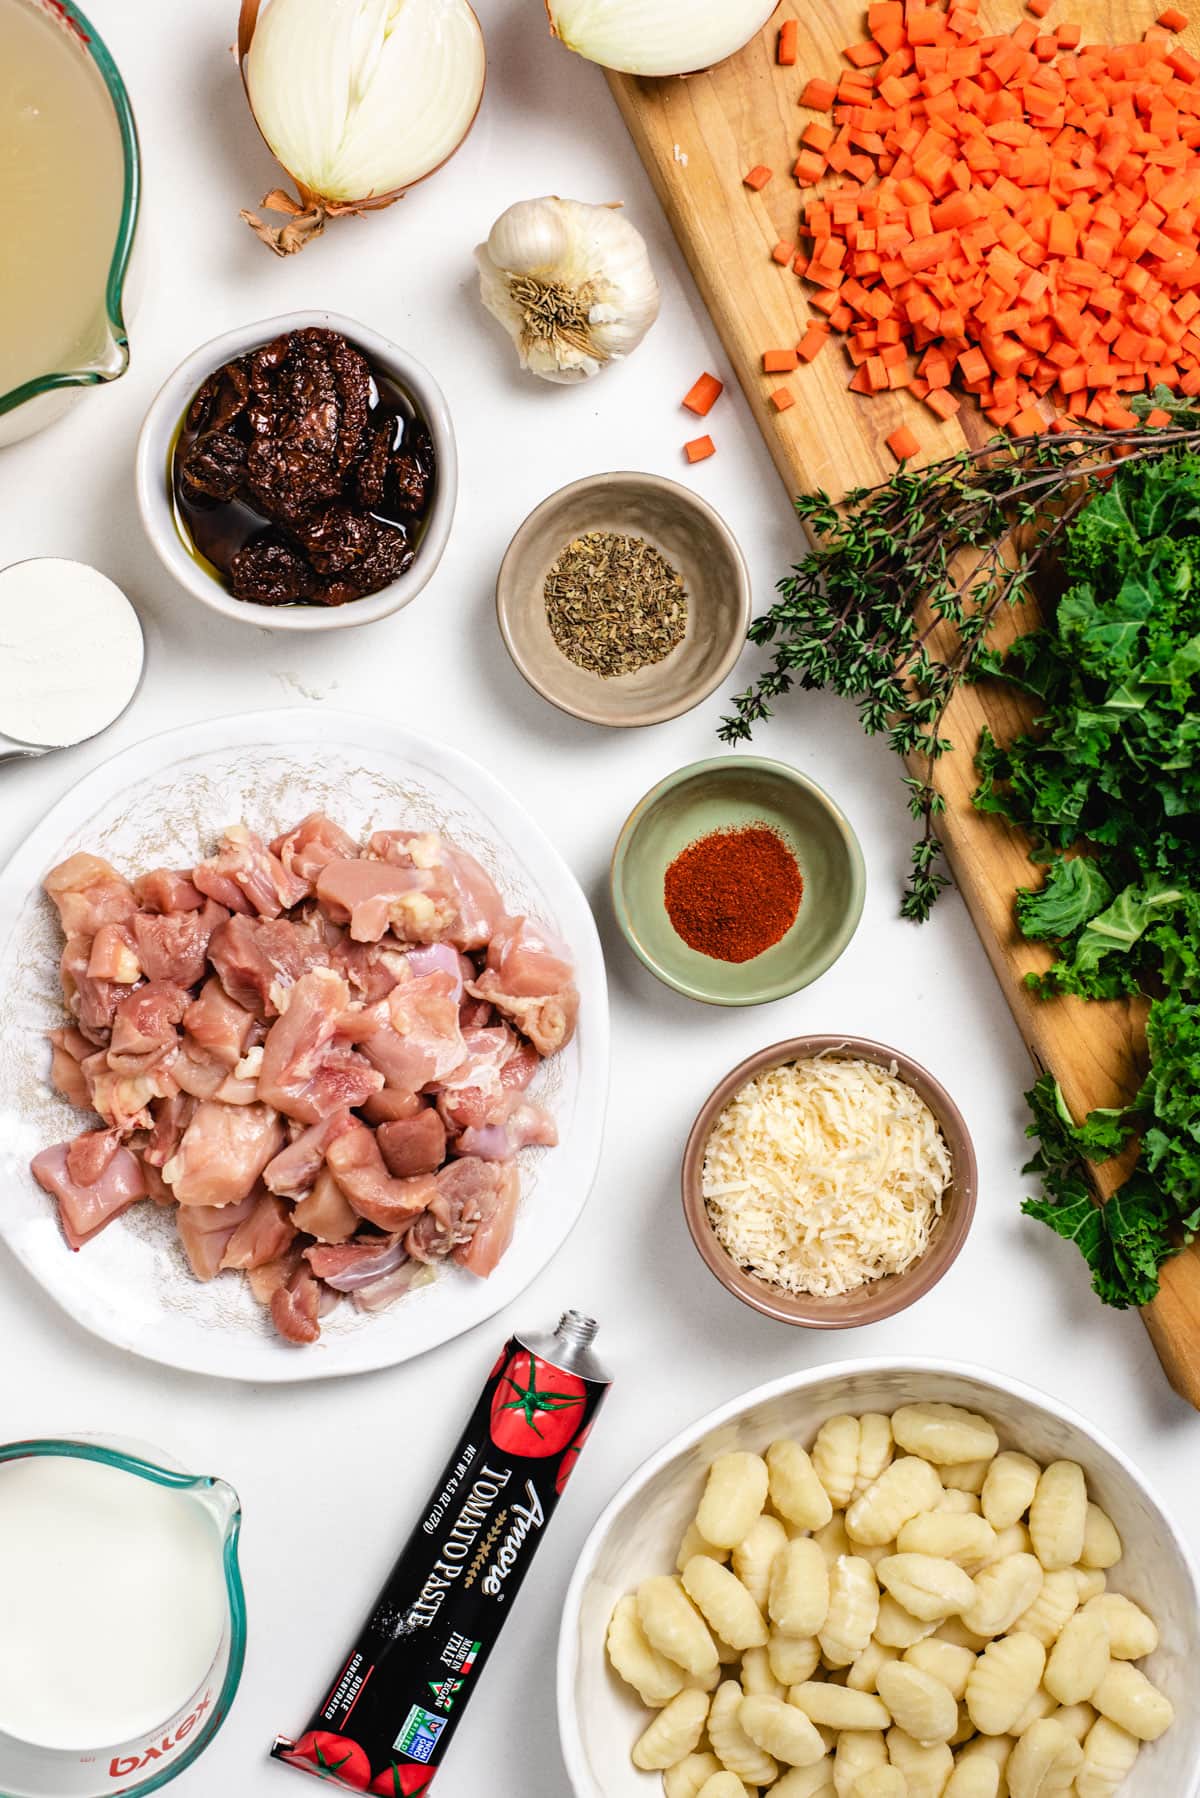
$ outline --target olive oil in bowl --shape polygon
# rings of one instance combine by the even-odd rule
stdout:
[[[12,391],[53,376],[100,379],[122,372],[126,358],[119,315],[119,270],[113,267],[127,221],[132,124],[123,125],[114,100],[121,85],[104,51],[68,13],[35,0],[0,0],[0,169],[4,176],[5,206],[3,246],[0,250],[0,412]]]

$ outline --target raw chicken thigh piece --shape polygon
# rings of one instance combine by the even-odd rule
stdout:
[[[265,1104],[234,1106],[212,1101],[200,1102],[182,1137],[178,1150],[162,1171],[179,1204],[228,1205],[247,1197],[283,1143],[283,1128],[277,1113]]]
[[[311,1191],[324,1164],[327,1145],[353,1122],[348,1109],[342,1106],[323,1119],[305,1128],[274,1157],[265,1170],[263,1180],[269,1191],[287,1198],[296,1199]]]
[[[190,1095],[181,1091],[169,1097],[153,1101],[151,1105],[153,1124],[149,1137],[141,1152],[143,1163],[159,1169],[175,1154],[182,1136],[195,1111],[196,1099]]]
[[[454,1260],[481,1279],[490,1276],[512,1240],[520,1194],[520,1182],[517,1168],[513,1162],[485,1162],[477,1158],[465,1157],[448,1164],[438,1176],[439,1189],[474,1216],[474,1228],[468,1241],[454,1251]]]
[[[253,1215],[258,1203],[257,1195],[252,1193],[238,1203],[222,1206],[201,1205],[179,1206],[176,1212],[176,1225],[180,1242],[192,1271],[199,1280],[206,1281],[214,1279],[222,1267],[226,1249],[241,1225]]]
[[[328,965],[329,950],[320,929],[309,922],[297,924],[287,920],[252,919],[234,913],[214,931],[207,953],[226,993],[261,1020],[276,1016],[281,1009],[277,1001],[303,974],[318,966]]]
[[[258,835],[243,824],[230,826],[222,835],[217,854],[196,864],[191,878],[199,890],[233,911],[273,918],[300,901],[309,891],[308,882],[289,873],[278,858],[272,854]]]
[[[210,941],[215,931],[228,917],[227,909],[207,899],[202,908],[165,914],[138,912],[132,917],[131,926],[143,972],[151,979],[169,980],[182,986],[193,986],[204,978]]]
[[[32,1159],[31,1169],[39,1184],[57,1200],[61,1225],[69,1246],[74,1250],[79,1249],[132,1203],[146,1196],[146,1185],[141,1167],[135,1155],[125,1147],[117,1147],[106,1159],[102,1170],[92,1182],[85,1183],[72,1176],[69,1159],[72,1144],[62,1143],[42,1151]]]
[[[381,1124],[377,1131],[377,1140],[384,1160],[391,1174],[398,1178],[435,1172],[446,1160],[447,1132],[442,1119],[434,1108],[426,1106],[413,1117]]]
[[[114,1012],[107,1064],[116,1072],[131,1074],[145,1071],[156,1063],[167,1063],[179,1046],[178,1026],[190,1004],[190,995],[186,990],[168,982],[152,981],[138,986],[119,1003]]]
[[[273,1023],[266,1038],[258,1081],[258,1097],[294,1119],[311,1124],[343,1107],[353,1107],[384,1085],[384,1077],[344,1043],[335,1042],[340,1024],[349,1010],[350,996],[346,982],[329,968],[316,968],[303,975],[290,990],[282,1015]]]
[[[92,979],[131,985],[140,979],[143,973],[134,937],[128,920],[121,923],[101,925],[91,942],[86,969],[87,976]]]
[[[490,1003],[532,1042],[542,1056],[553,1054],[565,1046],[573,1036],[580,1002],[573,967],[565,949],[545,927],[526,917],[505,919],[488,946],[486,967],[476,981],[467,985],[469,994]]]
[[[343,1193],[330,1169],[324,1165],[317,1175],[310,1191],[293,1206],[292,1217],[298,1230],[314,1237],[318,1243],[339,1244],[354,1236],[362,1221]]]
[[[530,1101],[523,1101],[517,1105],[504,1123],[465,1129],[455,1141],[452,1151],[457,1155],[473,1155],[485,1160],[505,1160],[513,1158],[521,1149],[532,1146],[556,1146],[559,1140],[555,1120],[542,1106]]]
[[[194,1043],[231,1072],[244,1056],[256,1025],[255,1016],[230,997],[216,977],[206,980],[198,998],[192,1000],[183,1016],[183,1027]]]
[[[432,832],[382,831],[374,833],[367,844],[367,855],[401,867],[416,868],[432,876],[431,897],[449,907],[452,914],[440,937],[463,951],[484,947],[505,916],[504,904],[494,882],[475,858]]]
[[[414,1092],[446,1075],[459,1065],[466,1051],[460,1028],[454,976],[437,972],[410,978],[398,984],[381,1004],[366,1009],[359,1023],[357,1039],[369,1061],[383,1074],[387,1086]]]
[[[102,925],[121,922],[137,911],[137,904],[132,888],[106,860],[86,852],[80,852],[70,857],[50,871],[43,880],[43,888],[57,908],[64,936],[94,936]]]
[[[506,1023],[465,1029],[463,1034],[468,1056],[439,1086],[437,1104],[451,1132],[503,1123],[517,1104],[541,1061],[530,1045],[520,1042]]]
[[[358,846],[343,829],[321,812],[314,812],[309,814],[292,830],[276,838],[270,845],[271,853],[278,858],[288,875],[303,883],[306,892],[312,893],[321,870],[332,860],[358,856]]]
[[[378,861],[358,858],[332,861],[317,876],[317,896],[326,913],[337,922],[347,922],[352,940],[375,943],[390,929],[401,942],[419,944],[441,941],[456,916],[453,898],[436,891],[433,875],[412,867],[398,867]]]
[[[140,909],[154,913],[173,913],[201,910],[205,903],[205,897],[192,881],[190,872],[158,868],[136,878],[131,885]]]
[[[60,960],[59,968],[62,991],[67,1010],[75,1018],[82,1033],[95,1045],[105,1044],[117,1006],[129,995],[129,984],[94,978],[87,973],[93,940],[82,936],[67,938]]]
[[[89,1109],[91,1105],[90,1091],[81,1066],[82,1062],[93,1053],[94,1046],[77,1029],[68,1026],[56,1028],[47,1034],[53,1050],[50,1077],[52,1085],[68,1102],[80,1109]]]
[[[433,1175],[420,1175],[407,1179],[396,1179],[388,1173],[374,1133],[364,1125],[354,1122],[351,1128],[337,1136],[327,1150],[327,1162],[339,1186],[360,1217],[386,1231],[395,1231],[415,1219],[435,1195],[437,1188]]]
[[[253,1203],[249,1214],[239,1222],[221,1258],[221,1268],[245,1271],[270,1264],[286,1252],[297,1233],[289,1208],[284,1201],[270,1194],[260,1192],[251,1196]]]
[[[399,1234],[363,1238],[338,1246],[314,1246],[305,1250],[304,1255],[314,1273],[338,1291],[351,1292],[392,1272],[408,1259]]]
[[[281,1336],[294,1343],[305,1344],[316,1341],[320,1334],[321,1289],[308,1268],[301,1263],[285,1285],[278,1287],[270,1299],[270,1310],[273,1323]]]

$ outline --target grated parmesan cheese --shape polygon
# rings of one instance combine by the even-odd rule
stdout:
[[[938,1217],[952,1170],[949,1152],[932,1112],[893,1069],[860,1060],[829,1055],[765,1070],[742,1087],[719,1116],[706,1145],[701,1187],[714,1232],[724,1248],[743,1268],[785,1291],[822,1296],[841,1295],[882,1276],[904,1272],[922,1256]]]

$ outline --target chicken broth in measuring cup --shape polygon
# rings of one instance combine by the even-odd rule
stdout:
[[[109,90],[83,40],[66,18],[33,0],[0,0],[0,166],[5,170],[4,277],[0,284],[0,397],[41,376],[81,369],[105,358],[111,344],[106,291],[120,227],[126,176],[126,148]]]

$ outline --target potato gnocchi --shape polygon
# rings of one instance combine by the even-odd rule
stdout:
[[[609,1663],[654,1714],[631,1750],[635,1766],[662,1775],[664,1798],[998,1798],[1116,1798],[1144,1743],[1155,1741],[1173,1722],[1172,1704],[1135,1663],[1158,1648],[1158,1627],[1142,1608],[1106,1585],[1123,1549],[1113,1521],[1088,1495],[1084,1470],[1066,1459],[1045,1466],[1001,1445],[990,1420],[951,1404],[915,1403],[892,1414],[838,1415],[823,1424],[810,1448],[782,1438],[758,1454],[734,1452],[714,1460],[671,1574],[652,1574],[615,1606],[606,1632]]]

